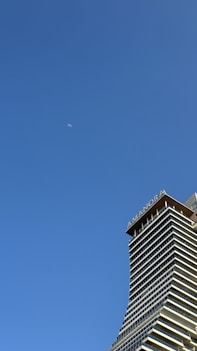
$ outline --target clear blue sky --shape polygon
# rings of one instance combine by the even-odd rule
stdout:
[[[1,2],[0,17],[0,210],[1,217],[0,224],[0,351],[106,351],[115,340],[126,308],[129,288],[128,237],[124,234],[128,221],[157,193],[163,189],[182,202],[197,189],[196,179],[197,83],[197,2],[193,0],[149,0],[98,0],[55,0],[15,1]]]

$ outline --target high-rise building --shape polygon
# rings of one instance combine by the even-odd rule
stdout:
[[[197,193],[193,194],[184,204],[169,196],[165,191],[161,191],[159,195],[155,196],[129,223],[127,232],[131,237],[129,244],[130,270],[130,281],[129,300],[123,323],[117,338],[109,351],[197,351],[197,215]]]

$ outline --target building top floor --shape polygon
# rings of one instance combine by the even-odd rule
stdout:
[[[145,225],[151,221],[164,209],[168,207],[172,207],[184,215],[192,220],[192,221],[197,222],[197,193],[194,193],[184,204],[176,200],[172,197],[167,194],[163,189],[159,194],[154,197],[128,224],[128,227],[126,233],[132,236],[134,235],[132,234],[139,231],[143,224]]]

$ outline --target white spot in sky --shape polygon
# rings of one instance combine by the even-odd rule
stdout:
[[[73,127],[71,123],[68,123],[67,126],[68,128],[72,128]]]

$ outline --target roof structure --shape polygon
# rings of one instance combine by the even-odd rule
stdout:
[[[150,219],[151,221],[151,216],[152,216],[156,215],[159,210],[159,213],[162,209],[166,207],[166,203],[169,206],[176,208],[179,212],[183,213],[186,217],[191,218],[192,221],[196,221],[196,217],[195,213],[192,209],[176,200],[172,197],[170,196],[163,190],[150,201],[132,220],[128,223],[128,227],[126,233],[130,235],[133,235],[134,230],[138,231],[141,227],[143,223],[147,223]]]

